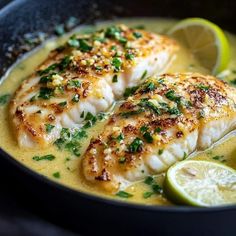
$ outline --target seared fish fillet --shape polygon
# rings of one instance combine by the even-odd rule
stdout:
[[[28,148],[44,146],[56,140],[59,135],[62,127],[71,128],[81,127],[85,119],[80,115],[89,112],[94,115],[101,111],[106,111],[112,104],[117,99],[121,97],[127,87],[134,86],[140,83],[140,81],[148,76],[165,71],[173,56],[178,47],[174,41],[166,37],[146,32],[142,30],[131,29],[123,25],[106,28],[90,35],[76,36],[72,36],[64,46],[60,47],[51,53],[49,57],[37,70],[30,78],[24,81],[16,92],[10,107],[10,113],[16,133],[19,145]],[[47,127],[51,127],[49,133]]]
[[[137,181],[149,175],[157,174],[164,171],[174,163],[183,159],[196,150],[205,149],[236,127],[236,89],[231,87],[224,82],[210,76],[206,76],[195,73],[184,73],[182,74],[167,74],[151,78],[147,80],[135,91],[133,89],[134,94],[116,108],[114,113],[109,120],[103,131],[97,138],[92,140],[85,154],[82,165],[84,175],[87,180],[103,188],[108,191],[113,192],[123,188],[132,182]]]

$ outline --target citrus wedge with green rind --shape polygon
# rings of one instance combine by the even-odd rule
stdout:
[[[186,160],[178,163],[172,166],[167,172],[164,184],[164,191],[168,198],[173,201],[180,204],[190,205],[197,206],[214,206],[232,204],[236,204],[236,171],[233,169],[225,165],[207,161],[190,160]]]
[[[206,68],[214,74],[217,74],[227,68],[230,58],[230,48],[229,43],[226,36],[220,27],[213,23],[207,20],[200,18],[189,18],[179,22],[168,31],[168,34],[172,36],[189,48],[192,53],[202,66]]]

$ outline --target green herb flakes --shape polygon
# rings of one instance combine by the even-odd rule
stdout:
[[[131,153],[136,153],[141,151],[142,150],[143,142],[140,138],[139,139],[138,137],[134,139],[132,143],[128,146],[128,151]]]
[[[115,67],[114,68],[115,72],[116,72],[120,71],[122,63],[122,62],[121,58],[117,57],[114,57],[112,60],[111,64],[113,64],[111,65]]]
[[[80,95],[79,94],[75,94],[72,98],[72,102],[76,103],[79,102],[80,98]]]
[[[123,198],[128,198],[133,197],[133,194],[131,194],[127,192],[123,191],[120,191],[116,193],[116,196]]]
[[[147,74],[147,70],[145,70],[142,75],[140,79],[142,80],[145,79],[145,78]]]
[[[54,178],[60,179],[59,178],[61,177],[60,172],[56,172],[52,174]]]
[[[53,89],[45,87],[41,87],[40,90],[38,97],[42,99],[47,100],[51,98],[53,95],[54,97],[54,93]]]
[[[47,154],[49,155],[39,156],[34,156],[32,159],[36,161],[40,161],[44,160],[51,161],[55,159],[55,156],[51,154]]]
[[[133,32],[133,36],[137,39],[142,37],[142,34],[139,32]]]
[[[143,198],[146,199],[151,197],[154,193],[152,192],[147,192],[149,191],[143,193]]]
[[[157,184],[153,184],[152,187],[153,192],[158,193],[156,194],[161,194],[163,191],[163,189]]]
[[[49,133],[56,127],[53,125],[49,124],[45,124],[45,128],[47,133]]]
[[[132,95],[136,92],[139,87],[137,86],[133,86],[135,87],[126,88],[125,92],[124,93],[124,97],[126,98]]]
[[[118,82],[118,76],[119,75],[115,74],[112,79],[113,84],[114,83]]]
[[[119,163],[122,164],[126,162],[126,158],[124,157],[120,157],[119,159]]]
[[[144,183],[148,185],[152,185],[154,181],[154,178],[152,176],[148,176],[145,180]]]
[[[0,106],[2,106],[6,104],[9,100],[10,96],[10,94],[3,94],[5,95],[1,95],[0,98]]]

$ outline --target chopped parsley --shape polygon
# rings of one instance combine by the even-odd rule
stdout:
[[[159,127],[158,127],[154,130],[155,133],[159,133],[163,130]]]
[[[180,110],[176,107],[172,107],[174,108],[169,108],[168,110],[169,114],[178,116],[182,114],[181,113]]]
[[[119,75],[115,74],[112,79],[113,84],[114,83],[118,82],[118,76]]]
[[[124,134],[122,133],[120,133],[116,138],[117,141],[119,142],[123,140],[124,140]]]
[[[141,151],[142,150],[143,142],[140,138],[137,137],[137,139],[136,137],[130,145],[129,143],[128,150],[131,154],[132,153],[136,153]]]
[[[188,153],[184,152],[183,159],[184,161],[186,159],[188,155],[186,154]]]
[[[47,74],[51,71],[56,69],[58,66],[58,65],[59,64],[55,63],[51,65],[46,68],[46,69],[38,71],[38,74],[41,76],[45,74]]]
[[[77,40],[79,41],[79,49],[83,52],[88,52],[92,50],[92,46],[89,45],[86,41],[87,40],[81,39]]]
[[[81,145],[80,144],[80,140],[87,137],[87,134],[85,130],[83,129],[69,130],[71,129],[66,128],[62,128],[61,132],[60,133],[60,138],[55,141],[54,144],[60,149],[64,149],[68,151],[76,156],[80,156],[80,149]]]
[[[137,86],[133,86],[135,87],[126,88],[125,92],[124,93],[124,97],[126,98],[132,95],[136,92],[139,87]]]
[[[154,181],[154,178],[152,176],[148,176],[145,180],[144,183],[148,185],[152,185]]]
[[[147,70],[145,70],[142,75],[140,79],[142,80],[146,77],[147,73]]]
[[[5,95],[1,95],[0,98],[0,106],[1,106],[5,105],[8,101],[10,97],[10,94],[3,94]]]
[[[47,133],[49,133],[56,127],[53,125],[49,124],[45,124],[45,128]]]
[[[133,194],[131,194],[127,192],[123,191],[120,191],[116,193],[116,196],[123,198],[128,198],[133,197]]]
[[[143,135],[143,137],[147,143],[152,143],[153,142],[153,138],[150,133],[151,132],[145,132]]]
[[[148,129],[148,127],[144,125],[144,127],[143,125],[140,129],[140,131],[142,134],[145,133]]]
[[[45,84],[45,83],[53,81],[52,80],[52,76],[56,74],[57,73],[51,73],[51,74],[44,76],[43,76],[40,78],[39,83]]]
[[[115,57],[113,58],[111,63],[114,67],[115,72],[116,72],[120,71],[122,63],[122,62],[121,58],[117,57]]]
[[[58,179],[61,177],[60,172],[56,172],[52,174],[53,176],[54,177]]]
[[[224,155],[218,155],[211,158],[214,160],[216,160],[222,162],[226,162],[225,158],[224,160]]]
[[[147,192],[149,191],[143,193],[143,198],[146,199],[151,197],[154,193],[152,192]]]
[[[65,107],[67,105],[67,101],[65,101],[57,104],[61,107]]]
[[[36,161],[46,160],[51,161],[55,159],[55,156],[51,154],[47,154],[49,155],[39,156],[34,156],[32,159]]]
[[[142,37],[142,34],[139,32],[133,32],[133,36],[137,39]]]
[[[45,87],[41,87],[40,90],[38,97],[42,99],[47,100],[51,98],[54,94],[54,93],[53,89]]]
[[[164,191],[163,190],[160,186],[160,185],[157,184],[153,184],[152,187],[153,192],[158,193],[156,194],[160,194]]]
[[[151,102],[146,99],[142,99],[140,103],[138,105],[142,107],[147,108],[155,113],[155,114],[160,115],[161,115],[161,112],[159,108],[157,107]]]
[[[121,29],[115,26],[110,26],[112,27],[108,27],[105,32],[105,36],[109,38],[113,38],[116,39],[120,37],[121,30],[119,30]]]
[[[75,103],[79,102],[80,98],[80,95],[79,94],[75,94],[72,98],[72,102],[76,102]]]
[[[164,151],[163,149],[159,149],[158,154],[158,155],[162,155]]]
[[[75,48],[79,47],[79,45],[80,45],[78,40],[77,40],[75,35],[74,35],[71,37],[70,38],[67,42],[70,47],[74,47]]]
[[[96,123],[97,119],[98,118],[91,113],[89,111],[86,115],[84,120],[87,121],[83,127],[84,128],[86,129],[91,127]]]
[[[167,98],[172,101],[177,102],[175,103],[180,104],[181,98],[181,97],[176,95],[174,90],[170,90],[165,94],[166,98]]]
[[[210,86],[207,86],[203,84],[199,84],[198,86],[197,84],[197,88],[198,88],[206,92],[207,91],[209,90]]]
[[[124,163],[126,162],[126,158],[124,157],[120,157],[119,159],[119,163],[123,164]]]
[[[72,88],[80,88],[81,86],[81,81],[79,80],[72,80],[68,81],[67,85]]]
[[[134,55],[133,53],[128,53],[128,51],[125,55],[125,58],[128,60],[133,60],[135,56]]]
[[[126,112],[122,112],[121,115],[122,117],[127,118],[131,116],[133,116],[144,112],[146,111],[142,108],[139,108],[141,109]]]

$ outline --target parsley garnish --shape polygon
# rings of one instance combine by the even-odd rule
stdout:
[[[145,198],[146,199],[151,197],[154,193],[152,192],[144,192],[143,194],[143,198]]]
[[[125,92],[124,93],[124,97],[126,98],[132,95],[136,92],[139,87],[137,86],[133,86],[135,87],[126,88]]]
[[[158,184],[153,184],[152,187],[153,192],[160,194],[164,191],[163,190]]]
[[[137,39],[142,37],[142,34],[139,32],[133,32],[133,35],[136,39],[137,37]]]
[[[57,104],[61,107],[65,107],[67,105],[67,101],[65,101]]]
[[[206,92],[207,91],[209,90],[210,86],[207,86],[203,84],[199,84],[198,86],[197,84],[197,88],[198,88]]]
[[[142,108],[139,108],[141,109],[126,112],[122,112],[121,115],[122,117],[127,118],[131,116],[139,114],[144,112],[146,111]]]
[[[60,172],[55,172],[54,174],[53,172],[53,177],[54,177],[58,179],[61,177]]]
[[[55,156],[51,154],[47,154],[49,155],[39,156],[34,156],[32,159],[36,161],[46,160],[51,161],[55,159]]]
[[[119,159],[119,163],[123,164],[124,163],[126,162],[126,158],[124,157],[120,157]]]
[[[154,180],[155,179],[151,176],[149,176],[145,179],[144,183],[148,185],[149,185],[153,184]]]
[[[54,127],[55,129],[55,126],[50,124],[45,124],[45,128],[47,133],[50,133],[51,132]]]
[[[168,99],[177,103],[178,105],[180,103],[181,97],[176,95],[174,90],[169,90],[165,95]]]
[[[154,105],[154,104],[146,99],[142,99],[140,103],[138,105],[145,108],[145,107],[148,108],[158,115],[161,115],[161,112],[159,108]]]
[[[84,39],[80,39],[78,40],[79,42],[79,49],[83,52],[88,52],[92,50],[92,46],[90,46]]]
[[[3,94],[5,95],[1,95],[0,98],[0,106],[1,106],[5,105],[8,101],[10,97],[10,95],[8,94]]]
[[[38,97],[46,100],[50,99],[54,94],[54,93],[53,89],[45,87],[41,87],[40,90]]]
[[[125,54],[125,58],[128,60],[133,60],[134,58],[134,54],[126,52],[128,53]]]
[[[120,191],[116,193],[116,196],[123,198],[129,198],[133,196],[134,195],[127,192],[123,191]]]
[[[79,94],[75,94],[72,99],[72,102],[76,102],[75,103],[79,102],[80,98],[80,95]]]
[[[114,57],[111,64],[113,65],[115,69],[114,68],[115,72],[116,72],[120,71],[122,63],[122,62],[121,58],[117,57]]]
[[[150,133],[151,132],[145,132],[143,135],[143,137],[147,143],[152,143],[153,142],[153,138]]]
[[[139,139],[138,137],[134,139],[132,143],[128,146],[128,151],[131,153],[136,153],[141,151],[142,150],[143,142],[140,138]]]
[[[161,155],[163,154],[164,150],[163,149],[159,149],[158,154]]]
[[[119,75],[115,74],[112,79],[113,84],[114,83],[118,82],[118,76]]]
[[[68,81],[67,85],[72,88],[80,88],[81,86],[81,81],[79,80],[72,80]]]
[[[147,70],[145,70],[142,75],[140,79],[142,80],[146,77],[147,73]]]

